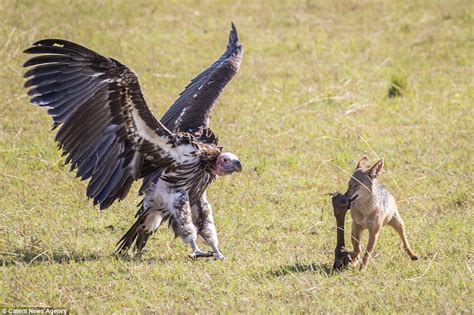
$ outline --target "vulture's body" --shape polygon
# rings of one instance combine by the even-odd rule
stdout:
[[[119,242],[119,251],[126,251],[135,243],[135,249],[142,250],[148,238],[164,221],[169,220],[176,234],[193,247],[193,257],[214,255],[218,258],[224,258],[218,247],[217,236],[210,205],[207,200],[206,188],[216,177],[230,174],[241,169],[240,160],[231,153],[222,153],[215,136],[209,128],[210,113],[219,94],[239,69],[243,51],[238,39],[236,30],[233,24],[227,49],[223,56],[195,78],[190,83],[159,122],[148,109],[137,78],[133,71],[116,60],[102,56],[82,46],[65,40],[51,39],[39,41],[24,52],[30,54],[39,54],[26,62],[24,67],[31,67],[25,75],[32,103],[47,108],[54,121],[54,128],[59,127],[56,137],[60,147],[67,157],[66,161],[82,180],[90,179],[86,193],[102,209],[109,207],[115,200],[124,198],[135,180],[145,177],[140,193],[145,195],[135,223]],[[214,249],[212,254],[201,252],[195,243],[198,234]]]

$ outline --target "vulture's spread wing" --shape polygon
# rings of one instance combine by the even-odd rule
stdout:
[[[190,82],[180,96],[162,117],[161,121],[170,131],[188,131],[193,132],[200,131],[201,128],[208,128],[210,115],[214,104],[223,89],[236,73],[239,69],[243,54],[243,47],[239,41],[237,31],[234,24],[232,22],[227,49],[223,55],[209,67],[202,72]],[[142,194],[153,181],[155,184],[161,175],[161,170],[158,170],[145,177],[139,193]],[[207,137],[203,135],[205,139],[200,139],[205,142],[212,142],[217,144],[217,140],[210,130],[205,130],[204,133],[212,133]]]
[[[164,115],[161,121],[164,125],[172,131],[195,131],[202,127],[207,128],[209,124],[210,113],[216,100],[223,89],[236,73],[239,69],[243,53],[243,47],[238,40],[237,31],[233,23],[232,28],[230,32],[228,45],[225,53],[215,62],[191,81],[175,102]]]
[[[27,61],[23,66],[31,68],[25,73],[26,83],[32,103],[48,108],[48,113],[54,118],[54,128],[60,126],[56,139],[67,158],[66,163],[71,163],[71,170],[77,169],[77,176],[83,179],[91,178],[87,190],[87,196],[94,199],[94,204],[100,203],[101,209],[108,208],[117,198],[121,199],[126,196],[133,181],[146,175],[154,169],[143,170],[142,166],[145,159],[158,168],[171,164],[182,156],[182,148],[178,149],[176,136],[163,126],[150,112],[143,97],[138,80],[133,71],[114,59],[105,57],[77,44],[63,40],[47,39],[38,42],[24,52],[28,54],[41,54]]]

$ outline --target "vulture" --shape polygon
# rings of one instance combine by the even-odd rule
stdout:
[[[63,39],[43,39],[34,44],[23,53],[36,55],[23,64],[27,68],[25,85],[32,103],[47,109],[53,120],[53,129],[58,128],[55,139],[66,158],[66,162],[81,180],[89,180],[86,193],[101,210],[126,197],[133,182],[143,178],[143,182],[140,192],[143,198],[136,216],[136,221],[117,244],[119,253],[127,252],[133,245],[137,252],[142,251],[148,239],[162,223],[167,222],[173,228],[175,235],[191,246],[192,250],[190,257],[210,257],[225,259],[220,250],[211,206],[207,199],[206,188],[219,176],[229,175],[242,170],[242,164],[234,153],[224,152],[218,144],[218,138],[209,127],[210,115],[216,100],[226,85],[239,70],[243,55],[243,47],[239,41],[236,28],[232,22],[227,49],[220,58],[194,78],[189,83],[159,122],[149,110],[136,75],[129,67],[114,59],[106,57],[78,44]],[[209,252],[202,251],[196,243],[198,235],[213,249]]]

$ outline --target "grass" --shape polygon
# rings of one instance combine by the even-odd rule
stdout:
[[[78,313],[133,311],[178,312],[242,312],[457,313],[474,311],[473,280],[473,100],[473,5],[468,1],[412,1],[362,2],[358,1],[238,2],[213,1],[160,3],[116,1],[0,1],[0,234],[0,306],[65,306]],[[116,242],[132,223],[138,199],[136,183],[128,198],[100,214],[85,197],[86,183],[75,180],[55,146],[50,119],[43,110],[29,105],[21,78],[25,56],[20,53],[34,41],[48,37],[67,38],[122,61],[137,71],[150,106],[159,118],[186,84],[197,73],[221,55],[226,43],[231,20],[235,22],[246,50],[241,70],[219,98],[211,124],[226,149],[239,155],[244,164],[244,173],[218,180],[208,191],[213,203],[222,250],[228,259],[222,262],[210,260],[192,261],[185,257],[190,251],[164,226],[150,240],[142,257],[115,258],[112,254]],[[376,257],[366,273],[351,269],[335,275],[329,272],[335,245],[335,222],[327,193],[345,190],[347,179],[357,160],[366,153],[373,160],[383,156],[387,165],[381,181],[397,197],[412,246],[421,259],[412,263],[404,253],[395,231],[385,227],[376,249]],[[399,94],[389,98],[389,90],[395,86]]]

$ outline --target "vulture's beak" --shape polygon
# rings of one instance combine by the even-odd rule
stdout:
[[[234,171],[239,172],[243,171],[242,170],[242,165],[240,161],[239,160],[235,160],[234,162],[233,160],[234,167]]]

